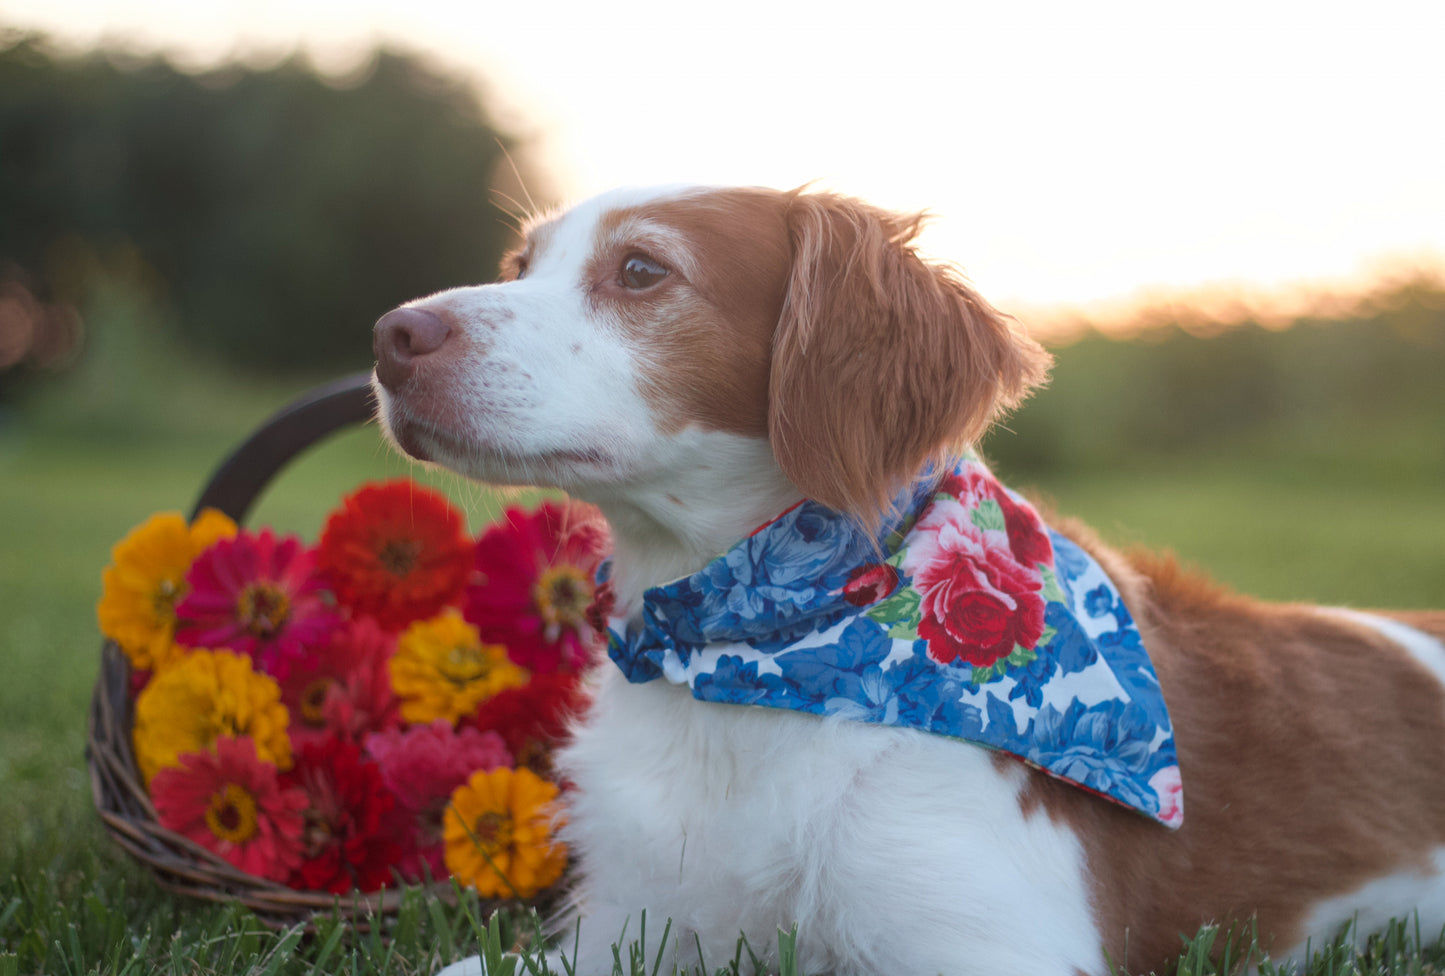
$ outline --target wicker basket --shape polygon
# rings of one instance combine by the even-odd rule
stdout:
[[[354,924],[364,928],[397,912],[404,892],[398,890],[339,896],[330,893],[299,891],[245,873],[199,845],[161,826],[138,771],[132,745],[133,706],[129,692],[132,667],[116,643],[106,640],[102,647],[102,663],[91,703],[86,750],[94,802],[103,824],[116,843],[152,870],[162,888],[210,901],[236,901],[254,910],[266,924],[279,927],[307,921],[318,912],[340,911],[350,916]],[[196,503],[192,517],[203,508],[214,507],[241,523],[264,487],[283,466],[308,447],[336,431],[368,420],[375,412],[367,375],[360,374],[314,389],[271,417],[216,470]],[[432,886],[440,897],[450,898],[455,890],[450,884]]]

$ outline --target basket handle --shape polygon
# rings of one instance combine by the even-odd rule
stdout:
[[[311,389],[275,413],[228,457],[215,470],[194,506],[192,520],[205,508],[216,508],[241,524],[261,492],[279,470],[302,451],[338,430],[370,420],[376,410],[368,372],[355,374]]]

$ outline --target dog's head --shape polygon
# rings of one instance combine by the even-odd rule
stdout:
[[[757,445],[797,492],[866,521],[875,521],[893,494],[929,461],[976,439],[999,412],[1020,400],[1046,373],[1048,355],[971,290],[952,269],[923,261],[910,246],[923,220],[829,193],[689,188],[613,192],[533,223],[496,284],[449,290],[389,312],[376,325],[377,386],[383,424],[404,452],[495,483],[552,485],[587,495],[611,486],[659,482],[740,442]]]

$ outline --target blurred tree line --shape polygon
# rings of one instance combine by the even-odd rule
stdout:
[[[112,52],[59,56],[37,35],[0,30],[0,401],[17,395],[29,375],[61,367],[77,355],[82,319],[99,283],[127,290],[166,325],[163,334],[232,365],[275,371],[322,371],[364,367],[370,363],[370,325],[399,302],[448,286],[491,279],[512,231],[489,190],[512,137],[500,131],[469,80],[442,74],[415,56],[383,50],[345,84],[321,76],[297,55],[267,69],[234,65],[196,76],[158,59],[124,58]]]
[[[1191,313],[1140,311],[1142,326],[1130,340],[1112,339],[1090,329],[1077,341],[1056,345],[1052,382],[991,434],[984,452],[1011,474],[1036,475],[1103,465],[1126,468],[1143,460],[1227,453],[1234,456],[1290,454],[1299,471],[1334,478],[1341,477],[1340,454],[1354,453],[1375,472],[1391,468],[1406,476],[1437,475],[1445,487],[1445,281],[1422,275],[1396,282],[1328,314],[1308,315],[1267,327],[1254,320],[1222,323]]]
[[[490,279],[512,232],[491,191],[512,137],[498,129],[470,81],[441,74],[417,57],[384,51],[346,84],[322,77],[298,57],[267,68],[232,66],[200,76],[161,62],[102,52],[60,57],[39,37],[0,30],[0,407],[75,360],[81,347],[98,352],[45,406],[88,398],[74,413],[89,428],[162,402],[178,369],[194,371],[202,388],[225,373],[197,361],[316,376],[370,365],[370,324],[396,303],[445,287]],[[1369,455],[1368,464],[1445,476],[1445,288],[1434,278],[1400,280],[1361,300],[1293,323],[1211,322],[1188,310],[1141,312],[1148,325],[1126,342],[1086,329],[1077,341],[1057,344],[1053,383],[991,435],[983,449],[1008,475],[1021,477],[1227,450],[1321,458],[1320,476],[1337,477],[1341,450]]]

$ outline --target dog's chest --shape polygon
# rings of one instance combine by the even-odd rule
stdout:
[[[1074,835],[1037,812],[1026,816],[1018,802],[1027,771],[980,747],[910,730],[879,727],[771,709],[697,702],[683,689],[660,682],[635,686],[608,674],[586,729],[559,759],[578,789],[569,802],[569,839],[585,862],[613,873],[623,864],[630,889],[679,920],[690,916],[727,927],[768,932],[793,920],[827,943],[830,928],[859,925],[874,898],[916,905],[919,924],[977,925],[990,934],[976,944],[984,961],[993,940],[1038,939],[1028,920],[1047,916],[1060,956],[1084,960],[1099,947],[1084,854]]]

